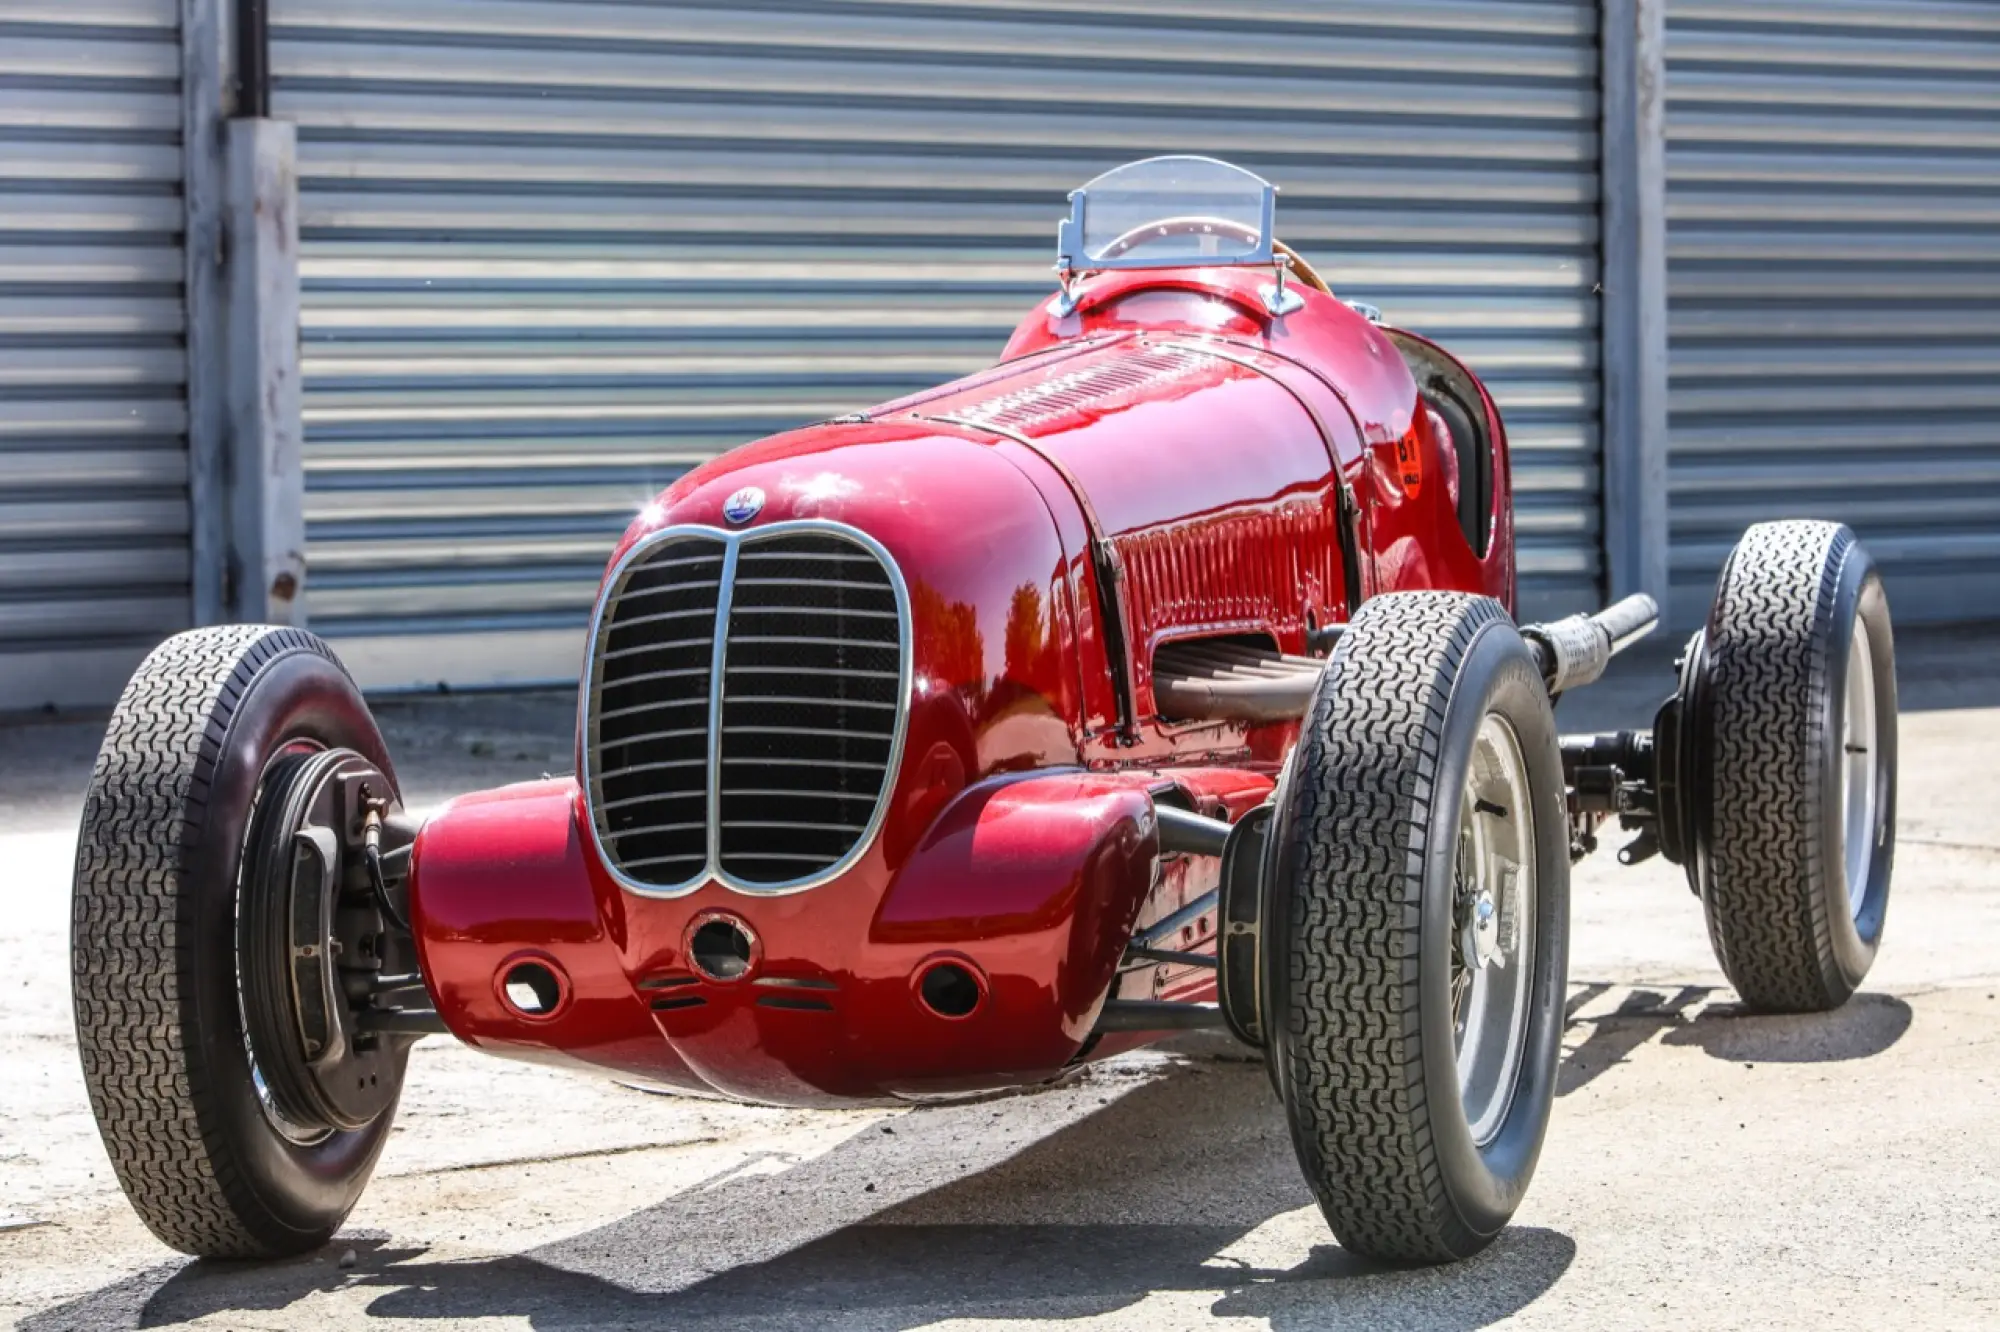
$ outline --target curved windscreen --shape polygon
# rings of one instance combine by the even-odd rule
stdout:
[[[1254,173],[1211,158],[1172,155],[1134,162],[1103,174],[1071,195],[1073,213],[1058,235],[1062,262],[1073,268],[1146,267],[1255,264],[1272,262],[1273,187]]]

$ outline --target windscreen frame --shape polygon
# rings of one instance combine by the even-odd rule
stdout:
[[[1141,159],[1104,172],[1070,194],[1071,215],[1059,224],[1056,271],[1067,272],[1119,269],[1162,269],[1271,266],[1279,262],[1275,246],[1275,206],[1277,187],[1249,170],[1209,156],[1178,154]],[[1110,179],[1146,168],[1169,168],[1184,165],[1230,173],[1256,192],[1256,239],[1245,250],[1217,255],[1091,255],[1088,250],[1091,193]],[[1191,203],[1192,212],[1163,214],[1158,221],[1202,215]],[[1232,226],[1244,226],[1248,219],[1220,218]]]

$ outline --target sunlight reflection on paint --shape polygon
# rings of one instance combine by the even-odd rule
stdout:
[[[802,507],[808,505],[817,506],[840,501],[859,493],[862,488],[860,483],[851,478],[832,472],[822,472],[793,487],[797,503]]]

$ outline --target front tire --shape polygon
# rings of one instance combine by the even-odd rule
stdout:
[[[358,1199],[388,1134],[408,1046],[389,1051],[387,1107],[356,1129],[301,1123],[279,1114],[255,1060],[283,1057],[250,1048],[239,960],[239,894],[282,892],[257,874],[246,851],[268,776],[304,754],[353,751],[394,787],[382,740],[353,682],[324,643],[301,629],[230,625],[181,634],[159,646],[139,668],[113,712],[85,803],[74,879],[71,947],[75,1017],[84,1078],[103,1140],[121,1185],[143,1221],[166,1244],[199,1257],[279,1257],[311,1250],[330,1238]]]
[[[1264,917],[1273,927],[1266,974],[1271,1063],[1304,1173],[1342,1246],[1381,1261],[1428,1263],[1465,1259],[1491,1243],[1512,1217],[1533,1174],[1553,1105],[1567,968],[1569,858],[1562,768],[1550,701],[1529,649],[1496,601],[1427,592],[1379,597],[1362,607],[1338,645],[1319,687],[1279,802]]]

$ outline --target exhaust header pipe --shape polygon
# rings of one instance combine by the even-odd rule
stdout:
[[[1317,658],[1278,654],[1263,648],[1222,641],[1193,641],[1164,644],[1155,656],[1152,687],[1159,711],[1177,719],[1223,720],[1266,723],[1298,720],[1306,712],[1326,662]]]
[[[1161,714],[1184,720],[1228,720],[1258,724],[1298,720],[1307,711],[1326,663],[1318,658],[1282,654],[1239,643],[1199,640],[1163,644],[1153,663],[1153,694]],[[1597,681],[1613,657],[1652,632],[1659,623],[1659,607],[1650,596],[1633,595],[1593,615],[1578,615],[1550,624],[1532,624],[1521,628],[1553,696]]]
[[[1613,657],[1651,633],[1659,624],[1659,606],[1650,596],[1639,594],[1624,599],[1593,615],[1577,615],[1554,623],[1522,626],[1521,632],[1534,653],[1552,697],[1599,680]]]

